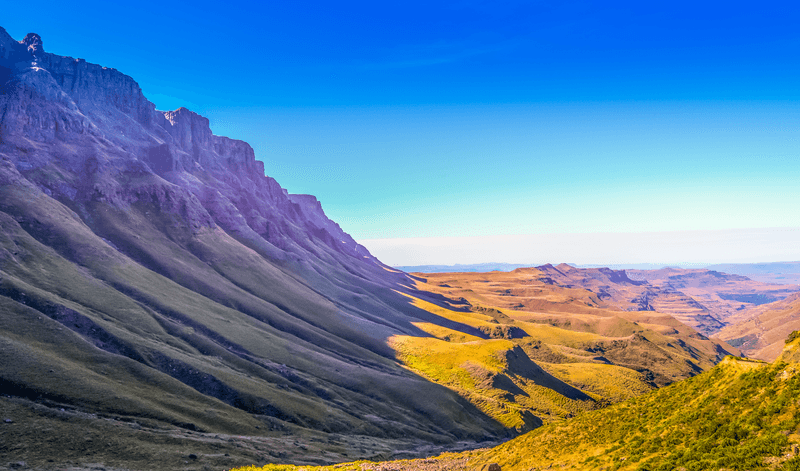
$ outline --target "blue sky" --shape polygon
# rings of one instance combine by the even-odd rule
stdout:
[[[45,50],[113,67],[134,77],[160,110],[185,106],[210,118],[213,132],[249,142],[270,175],[291,192],[316,194],[329,216],[359,240],[422,238],[463,238],[463,260],[426,260],[419,263],[561,262],[518,250],[519,258],[482,249],[477,261],[471,238],[528,234],[590,234],[730,230],[800,226],[800,162],[797,158],[800,133],[800,14],[792,2],[463,1],[459,2],[243,2],[138,2],[118,7],[108,2],[37,2],[35,8],[20,1],[3,6],[0,23],[17,40],[32,31],[43,36]],[[670,262],[668,254],[654,245],[650,254],[607,252],[607,263]],[[713,262],[759,258],[744,246]],[[375,252],[389,263],[406,264],[400,252]]]

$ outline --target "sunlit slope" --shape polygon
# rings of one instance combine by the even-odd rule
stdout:
[[[426,460],[399,461],[387,463],[356,463],[347,466],[312,469],[391,470],[472,470],[496,462],[503,471],[527,471],[533,469],[618,470],[695,470],[722,469],[739,470],[800,470],[800,407],[797,400],[800,395],[800,365],[795,363],[800,339],[795,336],[784,351],[781,361],[770,363],[729,357],[709,371],[619,404],[546,425],[497,447],[458,454],[448,454]],[[266,470],[282,468],[266,466]]]
[[[741,322],[729,326],[723,329],[718,333],[718,337],[738,346],[749,356],[767,361],[772,361],[780,355],[783,347],[783,341],[789,333],[795,330],[800,330],[800,294],[795,294],[785,299],[753,308],[747,311],[749,319],[745,319]]]
[[[640,395],[656,387],[691,376],[711,367],[726,354],[739,352],[726,345],[708,339],[671,317],[653,311],[627,312],[600,307],[594,293],[580,288],[565,287],[541,279],[541,273],[534,268],[512,272],[423,274],[405,293],[414,305],[432,315],[426,321],[414,324],[430,336],[398,335],[390,338],[389,344],[396,352],[397,359],[419,375],[453,390],[491,417],[508,427],[523,431],[548,422]]]

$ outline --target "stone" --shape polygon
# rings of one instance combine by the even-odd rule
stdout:
[[[38,34],[34,33],[28,33],[25,38],[20,42],[26,46],[29,53],[34,56],[44,52],[43,45],[41,38]]]

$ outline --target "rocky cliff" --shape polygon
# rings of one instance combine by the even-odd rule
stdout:
[[[314,196],[288,194],[266,171],[248,143],[212,134],[208,119],[186,109],[158,112],[133,79],[116,70],[46,52],[41,38],[34,33],[17,42],[0,27],[0,324],[0,384],[16,398],[163,427],[251,436],[338,432],[441,443],[506,435],[505,429],[452,391],[430,383],[398,365],[386,340],[393,335],[422,333],[411,322],[426,314],[397,293],[411,278],[382,264],[326,216]],[[356,448],[362,457],[376,452],[376,445]],[[332,455],[317,460],[340,460]]]
[[[18,43],[0,29],[0,55],[3,59],[3,93],[0,97],[2,145],[0,152],[45,193],[80,206],[89,201],[103,201],[121,209],[156,193],[169,194],[171,209],[189,217],[195,227],[218,226],[255,241],[264,240],[281,249],[289,249],[305,242],[290,226],[313,232],[321,229],[331,248],[370,258],[368,252],[325,216],[320,205],[298,196],[291,197],[275,180],[264,175],[264,164],[256,159],[253,149],[245,142],[215,135],[211,132],[208,119],[183,108],[173,111],[157,111],[134,80],[116,70],[45,52],[41,38],[33,33]],[[120,186],[120,177],[134,174],[157,175],[146,195]],[[68,173],[70,178],[52,178],[55,168]],[[278,219],[290,224],[274,224]]]

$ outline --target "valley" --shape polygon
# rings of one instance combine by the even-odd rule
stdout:
[[[268,174],[270,169],[246,142],[213,134],[209,119],[185,108],[158,111],[133,78],[113,69],[45,51],[42,38],[34,32],[17,41],[0,27],[0,421],[0,469],[211,470],[255,465],[281,469],[369,460],[382,463],[340,465],[335,469],[462,469],[496,461],[506,470],[562,465],[596,469],[660,469],[661,463],[683,467],[691,457],[734,468],[729,455],[750,466],[769,454],[778,466],[793,463],[797,439],[795,362],[797,341],[783,342],[798,326],[798,284],[773,284],[708,269],[619,270],[553,265],[484,272],[406,273],[381,262],[326,215],[316,196],[290,193]],[[741,446],[741,456],[729,453],[732,439]],[[753,393],[737,403],[736,388]],[[716,410],[729,424],[711,417]]]
[[[462,470],[487,469],[490,464],[504,471],[558,469],[595,470],[668,470],[675,469],[796,470],[800,464],[800,418],[796,398],[800,388],[800,370],[797,363],[799,343],[796,336],[785,345],[780,358],[773,363],[729,357],[709,371],[626,402],[597,411],[588,412],[572,419],[550,424],[494,448],[447,454],[424,460],[411,460],[382,463],[359,462],[320,468],[274,466],[241,468],[243,471],[335,470],[394,471],[417,470]]]

